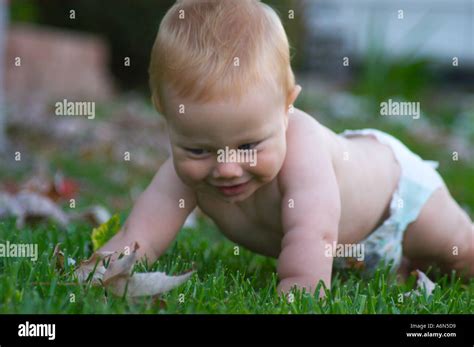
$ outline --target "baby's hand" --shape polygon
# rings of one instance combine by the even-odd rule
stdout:
[[[313,235],[304,234],[302,230],[294,229],[285,235],[286,241],[284,240],[285,245],[282,250],[279,257],[277,270],[280,278],[280,282],[278,286],[278,292],[289,293],[294,286],[298,289],[303,290],[312,295],[313,295],[320,280],[322,280],[327,288],[330,288],[332,268],[332,257],[326,256],[324,251],[326,242],[332,242],[324,238],[324,236],[320,236],[316,233]],[[322,289],[318,294],[319,298],[325,295]]]
[[[150,184],[137,200],[122,230],[118,233],[105,245],[99,251],[121,252],[135,242],[141,245],[137,252],[137,259],[145,259],[151,264],[164,253],[174,239],[184,223],[186,218],[196,206],[195,197],[191,190],[182,183],[176,173],[171,159],[168,159],[160,168]],[[179,202],[184,200],[184,206]]]
[[[317,283],[313,283],[314,279],[310,277],[296,277],[292,278],[288,278],[281,280],[277,288],[278,293],[286,296],[289,300],[292,296],[291,290],[294,289],[303,291],[309,294],[313,295],[317,287]],[[324,290],[320,290],[319,297],[324,297]]]

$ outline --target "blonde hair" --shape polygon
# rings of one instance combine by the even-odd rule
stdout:
[[[179,96],[197,102],[207,102],[225,99],[240,100],[252,87],[261,86],[262,82],[282,92],[287,102],[288,96],[295,85],[295,78],[290,63],[290,56],[288,39],[279,17],[271,7],[257,0],[178,0],[168,11],[162,21],[152,50],[149,71],[153,104],[164,106],[163,93],[165,84]]]

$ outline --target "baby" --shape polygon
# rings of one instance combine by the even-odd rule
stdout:
[[[233,241],[255,252],[278,259],[279,293],[288,293],[293,286],[314,293],[319,280],[330,288],[333,265],[337,268],[357,267],[371,274],[380,263],[390,264],[395,272],[403,263],[423,270],[434,264],[444,271],[458,270],[466,279],[474,276],[474,231],[472,221],[453,199],[431,162],[424,161],[392,136],[373,129],[349,130],[337,135],[304,112],[292,107],[302,88],[297,85],[290,65],[289,44],[281,21],[272,8],[256,0],[178,0],[163,19],[151,54],[150,81],[154,106],[166,119],[172,155],[160,168],[148,187],[139,198],[122,230],[103,247],[101,251],[121,251],[135,241],[140,244],[139,255],[153,262],[163,253],[175,238],[187,217],[197,206],[216,223],[223,234]],[[363,251],[355,256],[354,249]]]

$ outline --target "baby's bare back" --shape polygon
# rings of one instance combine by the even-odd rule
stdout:
[[[304,129],[314,128],[315,138],[304,147],[309,151],[324,142],[331,154],[341,199],[341,215],[338,239],[339,243],[355,243],[362,240],[388,217],[390,200],[398,181],[400,169],[390,148],[370,137],[355,137],[348,139],[341,137],[320,124],[313,118],[301,111],[297,110],[290,117],[288,132],[301,128],[290,125],[295,122],[304,122]],[[282,195],[277,176],[272,182],[262,187],[246,200],[237,204],[228,203],[208,195],[197,195],[197,204],[217,225],[222,233],[235,242],[263,255],[278,257],[283,233],[281,221]],[[305,160],[307,153],[301,153],[301,160]],[[287,134],[288,139],[296,137]]]
[[[380,225],[383,221],[389,217],[389,207],[392,196],[397,186],[400,176],[400,168],[391,148],[381,143],[372,136],[359,136],[348,138],[332,134],[331,135],[336,137],[336,143],[333,155],[334,165],[340,192],[342,209],[339,234],[339,240],[343,243],[356,243],[363,239]]]

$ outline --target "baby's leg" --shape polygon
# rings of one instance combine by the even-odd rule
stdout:
[[[445,186],[439,188],[432,194],[427,202],[423,207],[416,221],[409,225],[405,233],[403,243],[403,254],[409,259],[413,266],[425,271],[431,265],[436,265],[443,271],[448,273],[454,269],[466,279],[474,276],[474,225],[467,214],[454,200]]]

